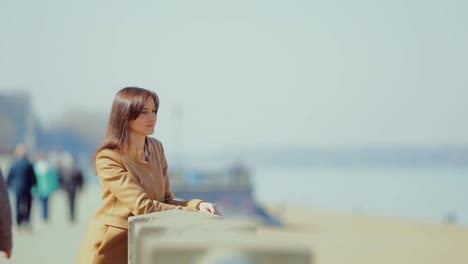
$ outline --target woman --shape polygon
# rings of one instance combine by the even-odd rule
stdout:
[[[127,249],[128,229],[128,217],[171,209],[197,211],[212,214],[221,215],[214,204],[196,199],[188,201],[181,201],[175,200],[170,188],[167,172],[168,168],[162,144],[156,139],[147,136],[154,133],[159,103],[159,99],[155,93],[138,87],[126,87],[116,94],[112,107],[106,137],[103,144],[96,152],[95,162],[97,175],[103,187],[102,205],[93,217],[81,245],[78,261],[79,264],[96,263],[127,263],[128,253]]]

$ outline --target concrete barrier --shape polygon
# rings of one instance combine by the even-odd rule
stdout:
[[[260,263],[288,263],[307,264],[312,263],[312,254],[309,247],[299,241],[288,241],[280,235],[267,237],[256,233],[257,223],[248,219],[227,219],[202,213],[177,210],[171,210],[144,215],[129,217],[129,241],[128,245],[129,253],[128,263],[132,264],[169,263],[205,263],[209,264],[220,263]]]

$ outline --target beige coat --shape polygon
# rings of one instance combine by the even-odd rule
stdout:
[[[93,217],[90,223],[82,241],[77,263],[81,264],[98,263],[127,263],[128,253],[128,216],[145,214],[159,211],[175,209],[196,211],[201,200],[195,199],[188,201],[176,201],[171,191],[167,171],[167,164],[162,145],[157,139],[147,137],[147,141],[149,155],[146,162],[144,152],[139,150],[133,145],[129,148],[129,154],[125,157],[112,150],[104,150],[98,153],[96,160],[96,171],[103,188],[102,205]]]

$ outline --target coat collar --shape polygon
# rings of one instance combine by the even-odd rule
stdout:
[[[150,157],[152,152],[151,147],[151,143],[150,145],[149,141],[147,137],[145,139],[145,143],[147,151],[147,156],[144,150],[138,149],[136,145],[132,143],[129,143],[128,149],[128,153],[129,157],[137,159],[138,161],[143,163],[147,163]]]

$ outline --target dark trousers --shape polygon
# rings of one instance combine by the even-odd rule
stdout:
[[[76,190],[72,189],[67,191],[68,196],[69,210],[70,221],[73,222],[75,222],[76,218],[75,217],[75,204]]]
[[[30,196],[18,196],[16,200],[16,222],[18,226],[22,225],[23,224],[29,224],[30,220],[30,216],[31,208],[32,197]]]
[[[42,210],[42,216],[43,220],[47,221],[48,219],[48,197],[40,197],[41,206]]]

